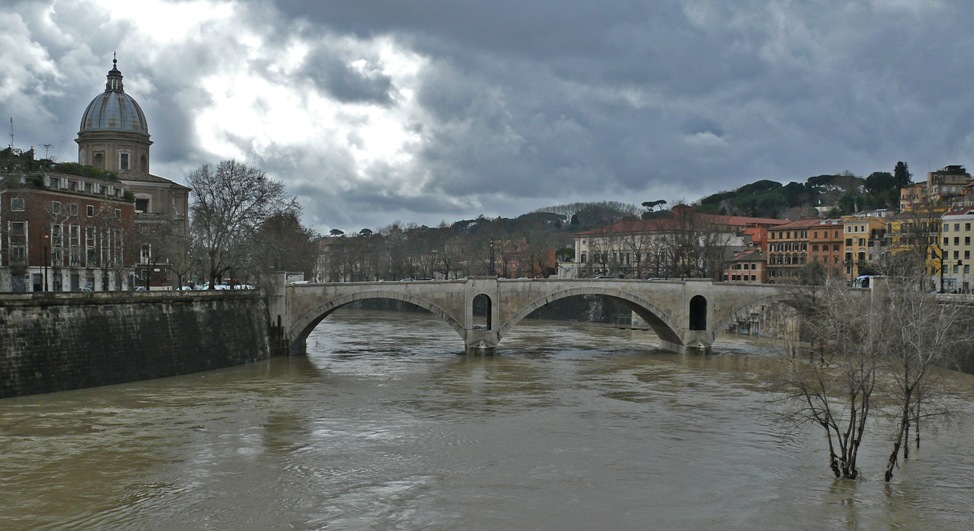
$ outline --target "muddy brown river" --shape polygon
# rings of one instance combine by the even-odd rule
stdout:
[[[522,322],[493,357],[464,357],[462,343],[450,327],[427,315],[342,310],[322,322],[308,340],[309,356],[276,359],[231,369],[95,389],[0,400],[0,529],[76,528],[221,529],[974,529],[974,377],[952,374],[954,418],[926,428],[924,444],[900,468],[889,486],[882,481],[883,463],[891,445],[882,428],[866,441],[860,462],[866,479],[853,482],[832,479],[820,433],[790,429],[780,421],[767,373],[775,349],[742,337],[720,340],[711,356],[658,353],[653,334],[579,323]]]

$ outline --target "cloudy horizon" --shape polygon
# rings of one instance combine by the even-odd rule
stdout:
[[[5,120],[14,119],[14,147],[37,149],[63,161],[77,161],[76,135],[84,107],[101,92],[115,51],[127,91],[146,113],[152,140],[152,173],[181,183],[198,166],[231,158],[260,168],[283,183],[303,206],[303,222],[317,231],[379,229],[395,221],[431,225],[486,215],[511,217],[544,207],[583,201],[692,200],[761,179],[804,182],[809,176],[847,171],[863,176],[907,162],[915,177],[950,164],[972,165],[974,106],[967,94],[971,73],[963,52],[974,48],[968,22],[974,19],[974,4],[941,0],[786,0],[610,2],[355,2],[152,0],[136,2],[15,0],[0,16],[0,100]]]

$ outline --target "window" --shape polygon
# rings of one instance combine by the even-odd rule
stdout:
[[[955,223],[954,226],[954,231],[960,231],[960,225],[959,223]]]
[[[26,247],[22,245],[12,245],[10,248],[10,259],[13,261],[21,261],[25,260],[26,256]]]
[[[135,211],[141,213],[149,211],[149,198],[136,198],[135,205]]]
[[[61,209],[61,205],[59,201],[52,201],[51,206],[51,213],[55,215],[60,214]]]
[[[72,216],[78,216],[79,208],[77,203],[72,203],[70,204],[69,205],[69,214]]]
[[[121,219],[121,210],[119,209],[115,209],[114,212],[115,219]]]
[[[945,233],[950,231],[950,225],[946,223],[945,223],[943,228]]]
[[[68,189],[71,191],[78,191],[78,181],[70,180],[68,182]]]
[[[965,231],[970,231],[971,229],[971,223],[965,223]]]
[[[25,222],[11,222],[10,227],[10,233],[11,237],[25,237]]]
[[[86,213],[87,217],[93,217],[94,215],[94,206],[92,205],[87,205],[86,208]]]
[[[129,170],[129,154],[124,152],[119,154],[119,170]]]

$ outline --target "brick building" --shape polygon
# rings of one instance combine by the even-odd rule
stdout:
[[[55,172],[9,172],[0,178],[0,291],[26,292],[95,290],[102,291],[128,289],[132,282],[136,243],[134,226],[134,204],[119,182],[107,177],[87,177]]]

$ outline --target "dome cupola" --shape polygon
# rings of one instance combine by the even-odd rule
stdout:
[[[148,134],[148,127],[144,113],[136,101],[124,92],[121,73],[117,68],[117,59],[113,57],[113,68],[108,72],[105,91],[94,98],[86,108],[81,121],[80,132],[93,131],[123,131]]]
[[[117,58],[113,57],[113,67],[108,73],[104,92],[94,98],[84,111],[76,141],[79,147],[78,162],[85,165],[126,175],[149,174],[149,153],[151,142],[145,115],[136,101],[123,90],[122,75],[117,66]]]

